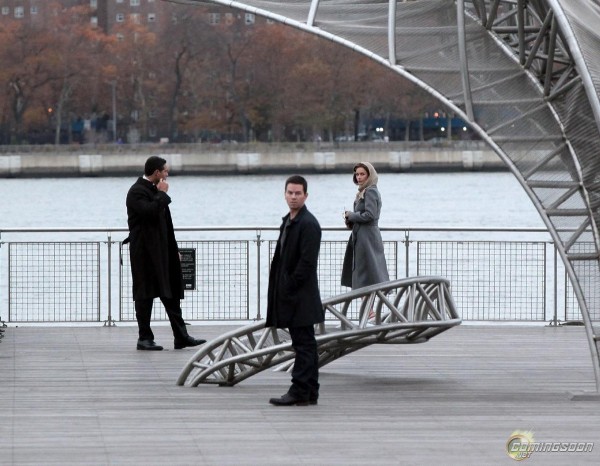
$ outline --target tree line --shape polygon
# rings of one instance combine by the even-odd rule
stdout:
[[[0,23],[0,110],[0,144],[95,142],[148,142],[166,138],[170,141],[185,142],[232,140],[243,142],[332,140],[342,137],[354,137],[361,126],[368,130],[368,122],[378,117],[387,125],[395,119],[406,121],[418,119],[426,112],[440,107],[439,103],[411,83],[371,60],[339,45],[280,24],[259,20],[249,25],[233,10],[232,20],[210,25],[206,8],[178,5],[173,16],[162,20],[157,33],[140,24],[125,21],[109,35],[90,24],[90,9],[82,6],[65,9],[57,4],[57,13],[37,24],[4,18]]]

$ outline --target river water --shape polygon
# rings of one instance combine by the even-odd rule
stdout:
[[[544,227],[543,222],[523,189],[509,172],[459,172],[455,173],[414,173],[380,174],[378,186],[384,200],[379,226],[386,227]],[[0,228],[47,228],[54,227],[75,228],[82,227],[121,228],[126,227],[125,195],[135,179],[123,177],[94,178],[3,179],[0,184],[3,204]],[[172,198],[171,210],[176,227],[193,226],[278,226],[287,209],[283,196],[285,175],[238,175],[234,176],[169,176],[169,194]],[[350,175],[332,174],[307,175],[309,196],[306,204],[324,226],[342,226],[341,212],[345,209],[351,209],[356,190]]]

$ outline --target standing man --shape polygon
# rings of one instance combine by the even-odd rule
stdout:
[[[166,181],[169,170],[165,159],[155,156],[147,158],[144,169],[144,176],[139,178],[131,187],[127,195],[126,202],[128,217],[131,267],[136,316],[139,329],[138,350],[160,350],[164,348],[154,343],[154,336],[150,326],[151,316],[154,298],[160,298],[166,310],[173,332],[175,350],[202,344],[205,340],[195,339],[188,335],[179,302],[183,297],[183,285],[180,258],[169,207],[171,199],[167,193],[169,186]]]
[[[292,384],[287,393],[279,398],[271,398],[270,403],[277,406],[284,406],[317,404],[319,393],[318,370],[318,355],[314,329],[315,324],[324,322],[324,312],[318,287],[317,268],[321,237],[321,226],[304,204],[308,196],[307,189],[307,182],[302,176],[294,175],[287,179],[285,185],[285,198],[290,212],[284,217],[270,270],[266,327],[288,328],[295,353],[295,361],[292,373]]]

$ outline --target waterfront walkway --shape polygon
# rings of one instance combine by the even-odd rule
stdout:
[[[286,392],[290,374],[266,371],[233,387],[201,386],[194,388],[176,386],[175,381],[185,362],[196,352],[193,348],[173,351],[169,327],[155,325],[156,340],[169,351],[145,352],[135,351],[136,327],[9,327],[0,345],[0,465],[277,465],[461,465],[516,464],[506,453],[506,442],[514,430],[531,430],[537,442],[595,442],[592,453],[538,452],[520,464],[600,464],[600,401],[570,401],[569,392],[595,391],[590,354],[583,327],[485,326],[462,325],[420,345],[376,345],[340,359],[321,369],[321,396],[318,406],[281,408],[268,405],[268,399]],[[191,326],[190,335],[210,339],[231,328],[230,326]]]

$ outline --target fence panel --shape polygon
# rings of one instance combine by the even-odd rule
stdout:
[[[461,242],[439,241],[417,241],[418,275],[433,275],[445,277],[450,280],[452,292],[459,314],[463,320],[517,320],[542,321],[546,319],[546,263],[545,242],[485,242],[479,241]]]
[[[179,241],[178,247],[195,250],[195,285],[193,290],[185,290],[185,298],[181,301],[183,317],[187,320],[216,320],[220,321],[233,320],[246,320],[250,318],[249,303],[249,241]],[[121,245],[120,290],[120,321],[135,321],[135,312],[132,294],[131,271],[129,257],[129,245]],[[168,320],[164,308],[159,300],[155,300],[157,304],[153,310],[153,320]]]
[[[384,247],[390,279],[397,279],[405,274],[442,276],[450,280],[457,308],[464,321],[544,321],[581,320],[579,307],[561,265],[556,267],[556,256],[551,241],[540,239],[540,232],[520,232],[518,238],[507,240],[504,231],[453,230],[449,234],[446,230],[433,228],[409,230],[397,228],[384,231]],[[50,229],[41,231],[0,231],[2,235],[17,236],[8,242],[0,241],[0,317],[9,322],[36,323],[87,322],[113,322],[112,308],[119,309],[114,318],[118,322],[135,322],[134,304],[131,295],[131,281],[128,246],[110,238],[115,233],[125,237],[123,230],[76,229]],[[182,306],[184,318],[189,321],[211,321],[246,320],[264,317],[270,263],[275,248],[278,229],[274,227],[190,228],[180,231],[179,247],[194,250],[194,288],[186,291]],[[339,285],[346,243],[344,229],[323,228],[318,274],[322,298],[328,298],[350,290]],[[152,318],[167,321],[162,305],[157,305]],[[547,311],[553,304],[557,317]],[[121,254],[110,254],[119,247]],[[97,239],[104,233],[108,240]],[[536,241],[527,239],[535,233]],[[515,232],[507,229],[506,234]]]
[[[565,320],[570,321],[582,321],[581,311],[569,277],[565,273],[565,282],[564,286],[565,290]],[[600,288],[593,283],[580,282],[588,301],[587,304],[591,315],[600,316]],[[569,252],[579,254],[594,253],[596,249],[594,242],[578,242],[573,245]],[[598,266],[589,264],[582,265],[578,264],[582,269],[582,276],[594,276],[595,274],[591,272],[591,268]]]
[[[9,277],[9,322],[100,322],[100,242],[13,242],[9,244]]]

